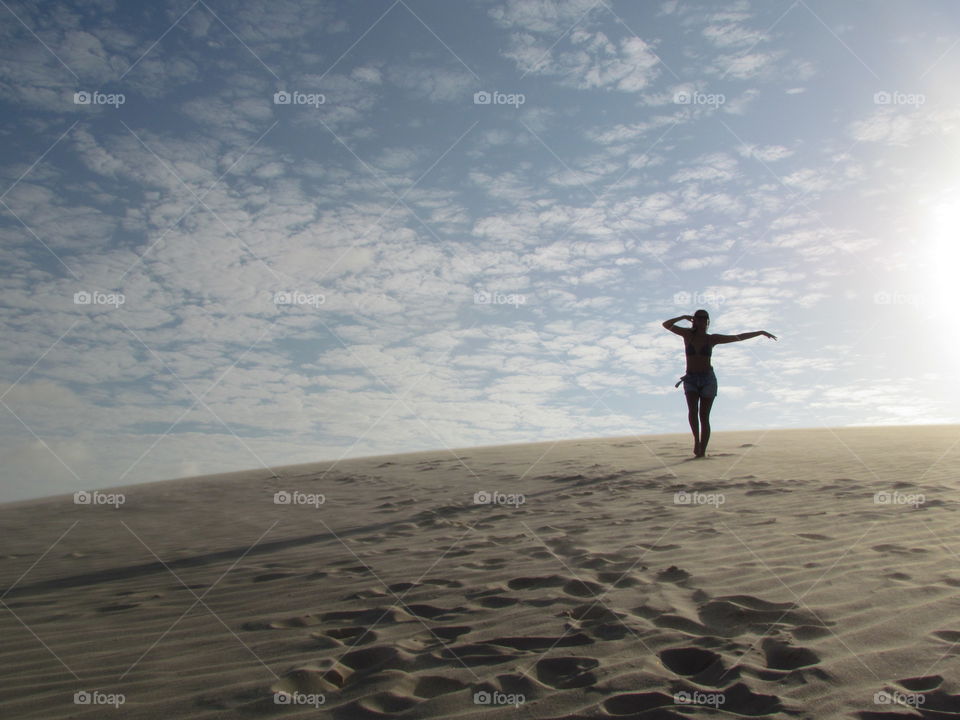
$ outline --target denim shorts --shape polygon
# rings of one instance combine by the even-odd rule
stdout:
[[[710,370],[702,372],[687,372],[683,377],[684,393],[695,392],[701,397],[708,398],[712,398],[716,397],[718,390],[718,384],[716,376],[712,368]]]

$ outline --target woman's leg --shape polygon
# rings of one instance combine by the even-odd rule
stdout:
[[[691,430],[693,434],[695,442],[694,451],[695,456],[699,456],[701,452],[698,405],[700,401],[699,393],[695,392],[685,392],[688,406],[688,418]]]
[[[710,436],[711,430],[709,417],[715,397],[705,397],[701,398],[699,410],[699,417],[701,429],[700,438],[700,457],[705,455]]]

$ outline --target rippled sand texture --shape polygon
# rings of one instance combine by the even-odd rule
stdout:
[[[700,717],[829,718],[950,717],[960,713],[960,529],[957,426],[715,433],[708,458],[693,460],[687,436],[666,435],[432,452],[263,470],[127,487],[120,507],[74,504],[72,496],[0,506],[4,542],[1,559],[0,716],[23,718],[208,718],[265,716],[355,718],[687,718]],[[495,494],[504,504],[475,503],[475,493]],[[277,492],[289,493],[290,503],[275,503]]]

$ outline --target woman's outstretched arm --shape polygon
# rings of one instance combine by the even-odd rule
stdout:
[[[711,338],[715,344],[731,343],[748,339],[762,335],[772,339],[777,340],[777,337],[763,330],[731,335],[712,335]]]

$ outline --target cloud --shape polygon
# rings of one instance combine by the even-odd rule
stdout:
[[[555,49],[546,46],[532,35],[525,33],[513,34],[510,47],[504,54],[515,62],[519,70],[525,73],[559,76],[562,84],[579,89],[604,88],[628,92],[636,92],[643,89],[658,76],[659,59],[646,42],[636,37],[626,37],[614,42],[604,32],[592,32],[578,28],[569,34],[568,39]],[[570,50],[559,49],[572,45]]]
[[[492,8],[489,12],[491,18],[499,25],[506,28],[518,28],[532,32],[550,34],[567,32],[573,24],[587,16],[592,12],[598,13],[602,10],[594,0],[507,0],[507,2]]]

